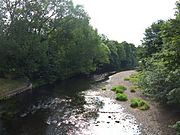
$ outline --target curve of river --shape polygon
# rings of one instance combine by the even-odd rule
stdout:
[[[12,98],[6,101],[1,101],[0,106],[0,111],[2,117],[0,121],[0,134],[3,135],[141,135],[140,125],[138,125],[134,116],[126,112],[122,106],[117,102],[113,99],[108,98],[103,96],[101,88],[106,85],[108,85],[108,80],[101,82],[97,82],[93,77],[91,78],[77,78],[71,79],[61,82],[55,84],[50,86],[45,86],[41,88],[28,92],[22,94]]]

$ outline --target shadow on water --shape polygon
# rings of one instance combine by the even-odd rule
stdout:
[[[128,115],[122,111],[124,109],[113,101],[109,99],[98,95],[99,89],[99,83],[95,83],[94,78],[74,78],[62,82],[58,82],[54,85],[46,86],[36,89],[30,92],[24,93],[5,101],[1,101],[0,106],[1,117],[0,124],[0,134],[3,135],[100,135],[102,131],[105,131],[104,135],[109,135],[110,133],[128,135],[139,135],[139,131],[138,126],[135,121],[133,116]],[[118,129],[121,128],[121,131]]]
[[[5,101],[1,101],[0,106],[1,115],[0,128],[0,134],[3,135],[41,135],[50,134],[54,134],[55,130],[53,126],[49,126],[50,124],[49,122],[51,118],[51,123],[57,123],[57,120],[62,121],[68,117],[72,115],[71,113],[78,108],[79,113],[83,112],[83,106],[85,103],[85,99],[83,94],[79,94],[83,91],[90,89],[93,82],[92,78],[73,78],[68,80],[56,83],[56,84],[39,88],[32,91],[24,93],[12,98]],[[66,134],[69,129],[62,126],[61,130],[62,134]]]

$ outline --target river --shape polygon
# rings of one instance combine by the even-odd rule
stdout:
[[[64,81],[58,82],[52,85],[43,87],[24,93],[12,98],[5,101],[1,101],[0,106],[1,115],[2,117],[0,121],[0,135],[140,135],[141,133],[140,126],[138,125],[134,116],[126,112],[122,106],[118,102],[113,99],[103,96],[101,88],[108,85],[109,78],[105,80],[101,81],[98,80],[98,76],[94,77],[86,78],[74,78]]]

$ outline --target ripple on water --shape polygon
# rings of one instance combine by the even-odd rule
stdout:
[[[21,115],[21,117],[25,117],[29,114],[33,115],[33,112],[44,109],[49,109],[50,111],[46,120],[45,123],[47,126],[46,130],[46,134],[51,135],[57,134],[62,135],[103,135],[140,135],[141,133],[138,125],[134,116],[125,112],[124,108],[114,100],[98,95],[100,94],[96,91],[89,91],[82,93],[84,97],[85,102],[86,103],[78,106],[71,105],[73,101],[72,99],[67,99],[69,100],[64,99],[56,98],[50,100],[45,103],[45,102],[40,103],[31,107],[28,112],[25,113]]]

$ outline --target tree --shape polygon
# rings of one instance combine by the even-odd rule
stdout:
[[[145,37],[143,38],[143,42],[142,44],[145,50],[144,53],[144,57],[149,57],[153,55],[151,54],[153,54],[160,51],[162,48],[162,43],[163,45],[161,34],[161,30],[164,23],[164,21],[162,20],[161,20],[157,21],[158,22],[152,24],[150,27],[145,30],[145,35],[144,33]]]

